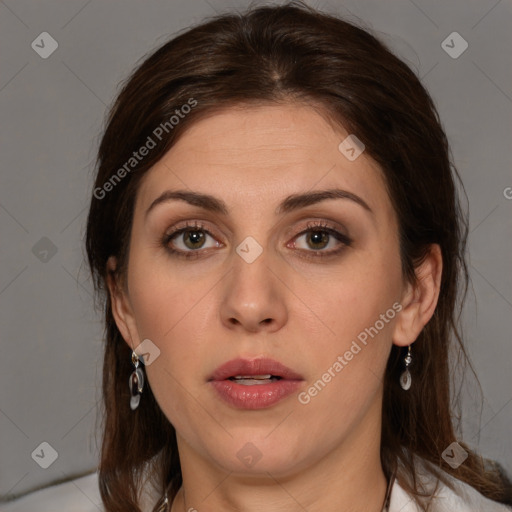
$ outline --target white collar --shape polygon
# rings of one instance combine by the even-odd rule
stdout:
[[[512,508],[493,501],[485,497],[475,489],[469,485],[455,478],[443,471],[442,473],[445,478],[453,484],[455,490],[453,490],[441,481],[437,479],[433,473],[428,470],[426,465],[418,469],[422,483],[432,492],[432,499],[431,504],[428,510],[432,512],[510,512]],[[407,493],[400,485],[396,478],[392,486],[389,509],[389,512],[422,512],[422,510],[418,505],[412,496]],[[436,484],[439,485],[435,491]]]

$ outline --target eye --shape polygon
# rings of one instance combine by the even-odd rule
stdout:
[[[352,245],[352,240],[347,236],[341,233],[334,227],[326,223],[318,222],[309,222],[305,230],[294,237],[291,248],[297,248],[308,256],[304,257],[326,257],[338,255],[346,247]],[[200,250],[216,247],[223,247],[222,243],[218,242],[202,223],[195,222],[191,224],[187,223],[182,227],[178,227],[163,236],[161,244],[171,255],[188,259],[201,257],[206,251]],[[306,246],[298,247],[296,242],[303,238]],[[208,238],[212,239],[208,246],[207,242]],[[324,249],[331,247],[328,251]]]
[[[208,245],[205,244],[208,237],[214,238],[202,223],[195,223],[192,225],[187,223],[185,227],[178,228],[165,235],[162,243],[168,251],[174,254],[188,258],[193,257],[197,257],[200,255],[198,250],[221,246],[222,244],[214,240]]]
[[[296,240],[304,238],[305,246],[299,248],[313,254],[310,255],[313,257],[333,256],[341,252],[345,247],[352,245],[352,240],[347,236],[341,233],[333,227],[326,223],[316,222],[307,224],[307,228],[294,238],[293,246],[297,248]],[[330,250],[323,250],[330,247]]]

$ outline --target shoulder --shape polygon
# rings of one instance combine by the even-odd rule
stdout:
[[[58,511],[87,512],[105,512],[99,489],[99,474],[97,470],[86,475],[60,484],[52,485],[36,491],[31,492],[12,501],[0,502],[0,512],[54,512]],[[150,512],[160,496],[151,480],[146,475],[141,496],[140,508],[145,512]]]
[[[0,503],[0,512],[51,512],[69,510],[75,512],[104,512],[99,491],[98,482],[98,474],[95,472],[79,478],[38,490],[10,502]]]
[[[420,471],[422,482],[426,489],[432,490],[432,500],[429,509],[433,512],[512,512],[512,507],[490,500],[481,494],[470,485],[457,479],[443,471],[443,477],[451,483],[453,490],[447,485],[437,478],[433,473],[429,471],[427,465],[424,465]],[[419,512],[422,510],[418,506],[415,501],[400,485],[398,481],[395,481],[391,493],[389,512]]]

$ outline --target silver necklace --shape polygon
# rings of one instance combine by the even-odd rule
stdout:
[[[382,511],[383,512],[389,512],[389,508],[391,495],[391,491],[395,480],[396,475],[396,471],[395,470],[390,478],[388,484],[384,500],[384,505]]]
[[[395,471],[389,480],[384,500],[384,504],[381,512],[389,512],[389,508],[391,495],[391,491],[396,477],[396,473]],[[167,493],[167,489],[164,494],[164,500],[161,506],[156,512],[170,512],[170,505]]]

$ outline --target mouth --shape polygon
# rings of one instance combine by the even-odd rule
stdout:
[[[229,380],[239,384],[251,386],[252,385],[267,384],[281,380],[304,380],[303,377],[286,366],[279,362],[269,358],[248,359],[242,358],[238,358],[229,361],[218,367],[209,378],[209,381],[220,381]]]
[[[228,405],[237,409],[263,409],[276,404],[298,390],[303,384],[304,379],[301,375],[275,360],[264,358],[251,360],[239,358],[227,362],[216,369],[208,381],[221,399]]]

